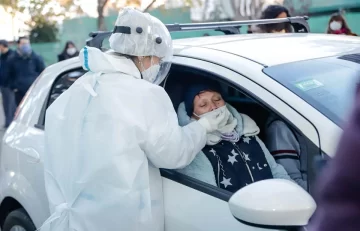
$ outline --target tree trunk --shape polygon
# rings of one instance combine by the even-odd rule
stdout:
[[[98,14],[97,26],[99,31],[106,31],[105,19],[104,14],[105,7],[108,1],[109,0],[98,0],[98,4],[97,8]]]

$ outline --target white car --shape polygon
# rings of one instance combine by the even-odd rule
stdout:
[[[168,93],[176,110],[182,99],[182,94],[186,85],[194,81],[216,80],[227,91],[229,103],[255,120],[259,127],[263,128],[268,117],[272,112],[288,124],[296,135],[301,147],[303,157],[301,165],[306,167],[310,195],[313,190],[313,184],[316,174],[313,164],[314,157],[332,157],[335,152],[338,138],[342,131],[341,125],[345,120],[350,107],[354,89],[360,69],[360,38],[335,35],[295,33],[293,34],[264,34],[232,35],[183,39],[174,41],[174,55],[173,64],[169,75],[162,85]],[[305,225],[315,208],[315,204],[311,197],[297,185],[279,180],[261,181],[245,187],[234,195],[227,191],[186,176],[172,170],[161,170],[163,179],[166,231],[239,231],[280,230],[292,229]],[[78,78],[85,73],[77,57],[50,66],[40,75],[30,89],[19,107],[14,120],[6,132],[2,144],[0,176],[0,223],[3,231],[25,230],[32,231],[40,227],[50,214],[44,185],[42,158],[44,150],[44,134],[45,112],[49,105]],[[264,138],[262,131],[259,138]]]

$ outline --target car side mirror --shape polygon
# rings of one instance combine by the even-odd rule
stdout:
[[[272,229],[296,228],[307,225],[309,220],[316,208],[316,204],[313,198],[303,189],[295,183],[291,181],[282,179],[270,179],[253,183],[237,191],[229,200],[229,206],[233,216],[241,222],[251,226]]]

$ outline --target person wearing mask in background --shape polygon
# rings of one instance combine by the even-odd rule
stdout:
[[[337,151],[333,159],[329,161],[322,171],[316,184],[317,188],[315,192],[315,198],[317,205],[317,209],[311,219],[310,224],[307,230],[312,231],[356,231],[360,230],[360,179],[360,170],[359,166],[360,158],[360,87],[358,83],[357,87],[353,110],[347,123],[344,127],[343,133],[337,148]]]
[[[329,34],[333,34],[346,35],[357,36],[356,34],[352,33],[345,19],[341,14],[337,13],[336,13],[332,15],[329,21],[327,32]]]
[[[65,46],[64,49],[61,54],[58,55],[58,59],[59,63],[61,61],[75,57],[76,57],[80,54],[79,53],[75,45],[72,41],[68,41]]]
[[[86,47],[81,50],[79,57],[84,69],[89,71],[77,80],[72,86],[55,100],[46,112],[44,166],[45,184],[51,215],[43,225],[40,231],[59,230],[85,230],[89,231],[110,230],[143,231],[164,231],[164,212],[162,180],[159,168],[174,169],[184,167],[190,163],[205,145],[207,133],[218,129],[218,125],[225,115],[221,112],[203,118],[184,127],[178,125],[177,116],[170,99],[165,90],[158,85],[164,81],[170,69],[173,51],[170,33],[161,21],[147,13],[126,7],[120,11],[109,41],[112,50],[105,52],[93,47]]]
[[[18,48],[13,57],[9,61],[9,76],[11,76],[10,87],[15,93],[16,104],[19,105],[25,95],[27,91],[35,80],[45,68],[44,60],[32,50],[29,39],[25,37],[20,37],[17,43]]]
[[[261,16],[261,19],[271,19],[284,18],[291,17],[289,12],[287,8],[281,5],[269,5],[263,12]],[[265,33],[290,33],[293,31],[290,23],[278,23],[276,24],[267,24],[259,25],[258,27],[260,28],[260,32]]]
[[[12,121],[15,113],[16,108],[15,101],[15,97],[14,93],[9,87],[9,81],[12,77],[8,75],[9,61],[12,57],[14,55],[14,51],[9,48],[8,43],[6,40],[0,40],[0,51],[1,55],[0,60],[0,87],[2,98],[3,108],[5,117],[5,121],[4,128],[8,127]]]

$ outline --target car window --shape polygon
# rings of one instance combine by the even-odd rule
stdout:
[[[266,143],[266,125],[270,117],[278,114],[259,99],[246,89],[240,89],[229,82],[222,80],[222,77],[210,72],[193,69],[179,65],[173,65],[173,66],[166,82],[165,89],[169,95],[176,111],[178,111],[179,105],[184,99],[184,95],[189,85],[200,83],[205,83],[216,82],[221,88],[225,101],[235,108],[240,113],[245,114],[251,118],[257,125],[260,129],[260,134],[257,135],[262,141]],[[228,195],[221,189],[216,190],[211,187],[205,187],[205,185],[212,186],[216,186],[203,174],[214,174],[214,169],[207,164],[208,159],[202,155],[199,157],[189,167],[179,170],[166,170],[171,173],[172,171],[173,175],[164,174],[162,175],[175,181],[216,197],[223,199],[232,194],[228,191]],[[285,123],[293,133],[296,138],[304,135],[289,122],[284,120]],[[306,161],[301,161],[304,163],[299,171],[299,174],[307,172],[306,165]],[[299,146],[303,147],[308,144],[298,142]],[[282,116],[278,116],[277,119],[282,120]],[[223,196],[218,196],[221,191]],[[179,121],[184,121],[184,119],[179,119]],[[188,180],[190,176],[193,180]],[[202,185],[198,182],[201,181]]]
[[[65,91],[80,77],[86,73],[86,71],[82,69],[76,69],[78,70],[71,71],[67,73],[63,74],[63,75],[56,79],[50,91],[49,99],[48,101],[47,108]]]
[[[80,77],[86,73],[86,71],[81,68],[77,68],[79,69],[72,70],[61,74],[54,82],[49,92],[47,99],[46,99],[40,114],[38,123],[34,126],[40,129],[43,129],[45,124],[45,116],[46,110],[61,94],[65,91]]]
[[[320,59],[297,62],[279,65],[266,68],[262,71],[266,74],[293,92],[311,105],[339,126],[341,126],[345,121],[354,98],[354,91],[358,80],[360,68],[359,64],[335,58],[327,58],[323,59]]]

